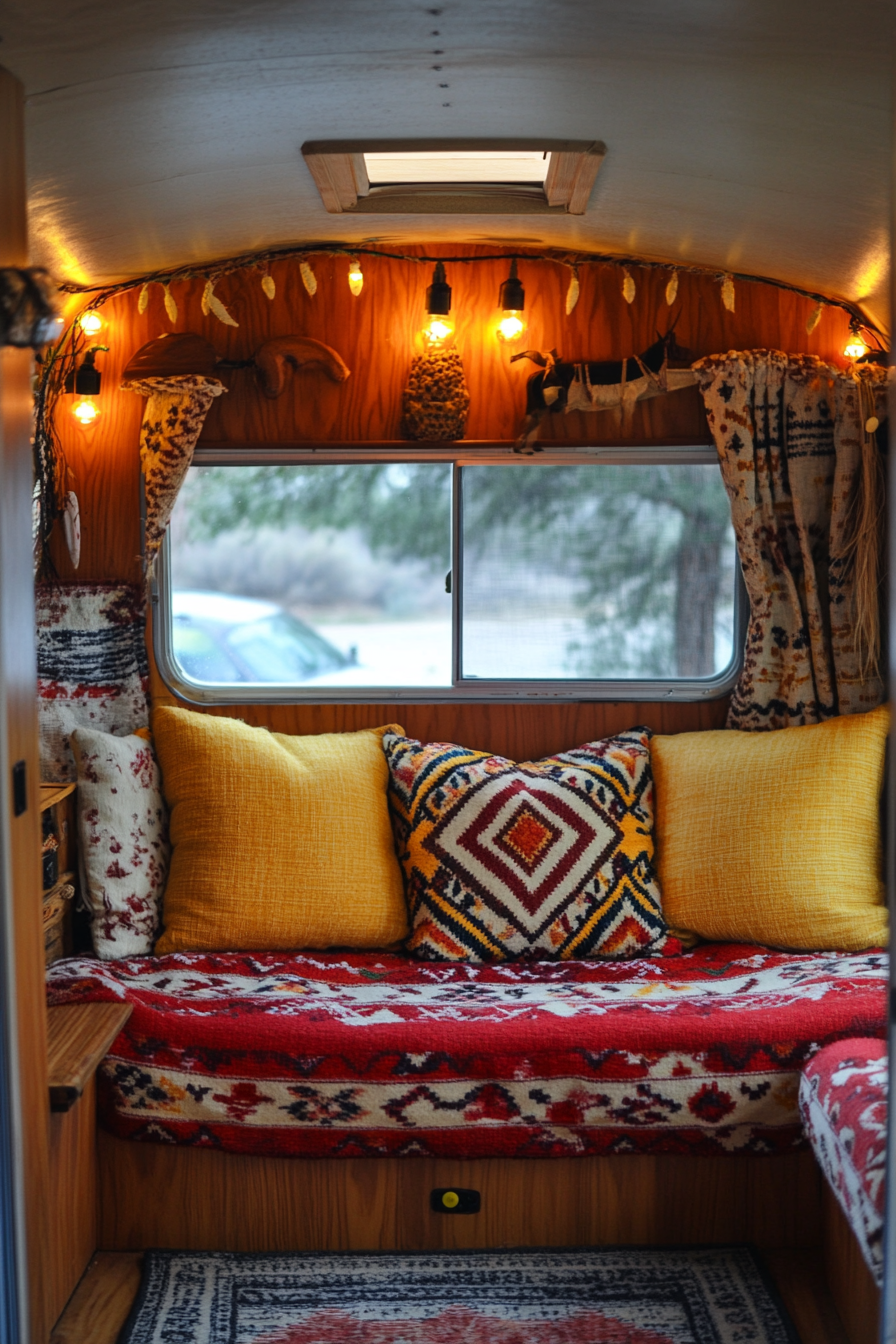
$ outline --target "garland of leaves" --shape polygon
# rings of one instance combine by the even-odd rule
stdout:
[[[333,242],[320,242],[240,254],[229,258],[155,271],[111,285],[87,285],[65,282],[58,287],[64,293],[90,296],[90,309],[98,309],[120,294],[139,289],[138,311],[145,312],[151,284],[163,286],[166,312],[173,324],[179,313],[169,286],[176,282],[199,278],[205,280],[201,309],[227,325],[238,325],[213,290],[221,277],[245,270],[258,270],[265,295],[275,298],[275,283],[268,270],[272,262],[299,258],[302,281],[309,295],[314,295],[319,287],[311,263],[311,258],[339,256],[355,259],[368,256],[429,266],[434,264],[469,265],[498,261],[536,261],[564,267],[570,272],[565,305],[567,316],[575,309],[580,293],[580,269],[589,265],[612,265],[623,273],[622,294],[629,304],[636,298],[636,283],[631,270],[664,271],[669,274],[664,296],[670,308],[677,298],[679,274],[711,276],[719,282],[722,305],[732,313],[735,308],[735,282],[766,284],[811,300],[816,304],[805,326],[809,334],[816,328],[825,306],[838,307],[850,316],[852,329],[870,332],[883,350],[880,332],[856,304],[767,277],[698,266],[646,260],[618,254],[528,249],[462,256],[435,256],[405,253],[364,244],[350,246]],[[43,580],[56,577],[48,545],[54,526],[65,508],[68,471],[54,422],[56,407],[68,377],[78,369],[88,341],[76,317],[52,348],[43,353],[37,390],[34,444],[35,491],[38,515],[35,542],[37,573]]]

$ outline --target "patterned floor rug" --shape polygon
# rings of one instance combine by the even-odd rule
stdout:
[[[118,1344],[800,1344],[756,1255],[747,1247],[680,1249],[529,1250],[440,1253],[268,1255],[150,1251],[146,1255],[141,1290]]]

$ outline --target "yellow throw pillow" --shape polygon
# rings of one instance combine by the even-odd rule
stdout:
[[[651,746],[656,795],[656,841],[664,914],[669,924],[691,930],[707,939],[756,942],[789,949],[855,951],[888,943],[888,921],[882,877],[879,809],[890,711],[884,706],[869,713],[832,719],[823,723],[768,732],[713,731],[654,737]]]
[[[170,815],[171,865],[163,906],[164,933],[156,945],[157,955],[180,951],[277,950],[339,946],[376,949],[406,937],[408,926],[401,872],[395,855],[387,803],[388,769],[380,741],[387,728],[313,736],[290,736],[248,726],[241,721],[159,706],[153,715],[153,734]]]

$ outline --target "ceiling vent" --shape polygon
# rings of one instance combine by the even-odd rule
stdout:
[[[328,212],[368,214],[491,214],[584,213],[606,149],[601,141],[461,139],[449,140],[308,141],[301,149]]]

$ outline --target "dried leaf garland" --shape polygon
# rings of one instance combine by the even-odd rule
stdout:
[[[304,287],[309,295],[313,297],[317,293],[318,283],[316,277],[310,265],[307,261],[300,262],[300,273]]]
[[[212,281],[207,278],[201,298],[201,310],[204,316],[208,316],[210,312],[208,299],[212,289]]]
[[[208,312],[215,316],[222,324],[234,327],[239,325],[224,305],[214,294],[214,282],[210,280],[207,284],[204,299]]]
[[[674,303],[677,297],[679,282],[679,276],[677,271],[674,270],[665,288],[665,299],[667,306],[671,307]]]
[[[575,308],[578,302],[580,294],[580,284],[577,270],[572,269],[571,275],[566,297],[565,311],[567,316],[571,314]]]
[[[148,306],[149,296],[149,284],[147,283],[142,286],[139,294],[137,308],[139,314],[143,314],[146,310]]]
[[[822,304],[818,303],[811,313],[806,323],[806,330],[807,334],[811,334],[817,327],[821,319],[823,308]]]
[[[735,288],[732,276],[727,275],[722,279],[721,290],[721,294],[723,305],[726,310],[733,313],[735,310]]]
[[[275,299],[276,287],[273,278],[268,274],[263,276],[261,283],[263,291],[269,300]]]
[[[164,292],[164,304],[166,313],[171,323],[176,324],[178,320],[178,308],[173,296],[170,291],[169,285],[166,282],[163,286]]]
[[[635,282],[627,267],[624,270],[624,277],[622,293],[626,302],[630,304],[634,301],[636,294],[636,289]]]

